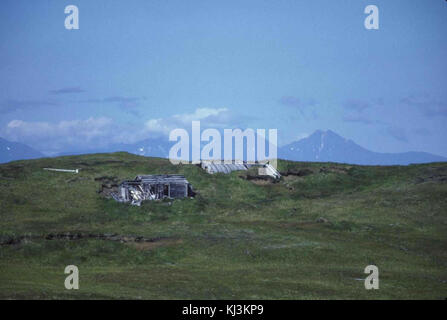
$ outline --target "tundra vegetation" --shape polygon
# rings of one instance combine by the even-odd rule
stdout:
[[[255,170],[210,175],[196,165],[173,165],[166,159],[142,157],[125,153],[115,153],[63,157],[11,162],[0,166],[0,299],[27,299],[238,299],[446,299],[447,292],[447,163],[387,167],[278,161],[278,168],[283,175],[280,181],[256,177]],[[135,177],[139,174],[183,174],[197,191],[195,198],[143,202],[140,207],[119,203],[99,192],[120,181]],[[380,290],[365,290],[363,271],[368,264],[379,267]],[[66,290],[64,269],[68,264],[79,267],[79,290]],[[78,174],[44,171],[46,167],[80,169]]]

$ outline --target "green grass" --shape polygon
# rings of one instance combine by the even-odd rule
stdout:
[[[288,175],[278,183],[263,184],[243,179],[247,172],[209,175],[196,166],[188,165],[174,166],[164,159],[142,157],[123,153],[63,157],[12,162],[0,166],[0,240],[26,235],[30,238],[18,244],[0,246],[0,298],[51,299],[381,299],[447,299],[447,183],[441,178],[447,176],[447,164],[435,164],[383,167],[279,161],[280,171],[310,170],[305,176]],[[101,182],[94,179],[103,176],[114,176],[121,180],[152,173],[183,173],[199,194],[193,199],[145,203],[139,208],[102,198],[98,193]],[[147,246],[96,239],[66,240],[43,240],[42,235],[61,232],[84,233],[112,233],[164,239]],[[365,278],[364,268],[371,264],[378,266],[380,273],[380,290],[366,290],[360,278]],[[80,273],[80,290],[64,289],[64,267],[70,264],[78,265]],[[80,168],[80,174],[43,171],[43,167]],[[318,218],[327,219],[327,223],[317,223]]]

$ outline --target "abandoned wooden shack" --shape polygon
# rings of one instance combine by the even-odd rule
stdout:
[[[112,194],[112,197],[117,201],[130,203],[133,205],[141,205],[141,202],[147,200],[159,200],[167,198],[173,199],[176,198],[183,198],[196,195],[195,194],[188,180],[182,175],[139,175],[133,180],[127,180],[122,182],[118,187],[118,191]]]

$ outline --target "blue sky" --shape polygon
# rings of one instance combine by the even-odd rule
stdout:
[[[50,155],[76,147],[94,148],[116,142],[127,143],[167,134],[174,127],[188,126],[191,120],[201,120],[203,126],[234,128],[277,128],[279,143],[284,144],[305,136],[318,129],[330,129],[374,151],[383,152],[424,151],[447,156],[447,89],[447,2],[442,0],[406,1],[363,0],[217,1],[115,1],[5,0],[0,11],[0,136],[9,140],[24,142]],[[365,7],[371,4],[378,6],[380,13],[380,30],[364,29]],[[71,4],[79,7],[79,30],[66,30],[64,7]]]

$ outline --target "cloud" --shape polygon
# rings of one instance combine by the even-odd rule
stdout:
[[[176,128],[191,128],[191,121],[201,121],[201,127],[208,127],[221,128],[227,126],[227,128],[231,122],[234,125],[236,119],[232,116],[227,108],[197,108],[193,113],[177,114],[167,118],[161,119],[163,118],[151,119],[145,123],[146,130],[150,132],[162,134],[167,134],[172,130]]]
[[[366,101],[360,100],[349,100],[344,103],[344,107],[347,109],[353,110],[358,112],[362,112],[365,110],[369,108],[371,108],[372,104]]]
[[[197,108],[193,113],[189,114],[182,114],[174,115],[173,118],[177,121],[187,125],[191,124],[191,121],[200,120],[209,124],[221,125],[225,123],[229,120],[230,116],[228,108],[216,108],[218,109],[210,108]]]
[[[137,114],[133,109],[134,109],[139,106],[141,101],[145,99],[144,97],[136,97],[116,96],[110,96],[112,97],[88,99],[79,101],[80,103],[103,104],[114,104],[126,110],[127,111],[133,111],[136,116]]]
[[[108,118],[103,117],[99,118],[89,118],[86,120],[81,120],[61,121],[56,123],[44,122],[31,122],[19,120],[12,120],[7,125],[7,131],[11,134],[17,133],[22,137],[28,137],[38,139],[38,138],[53,137],[57,135],[65,136],[69,135],[78,136],[88,140],[97,136],[107,134],[102,130],[111,124],[112,120]]]
[[[9,99],[0,104],[0,113],[7,113],[34,108],[43,107],[49,107],[60,106],[61,102],[50,99],[17,100],[13,99]],[[135,111],[134,108],[138,106],[141,101],[146,98],[139,97],[111,96],[101,99],[90,99],[78,101],[73,102],[80,103],[108,103],[115,104],[121,107],[127,111]],[[50,91],[51,94],[55,95],[59,95],[71,93],[79,93],[84,91],[78,87],[69,87]]]
[[[288,107],[293,108],[299,111],[302,116],[304,116],[306,111],[316,106],[316,101],[312,99],[308,100],[304,100],[299,98],[295,96],[284,96],[279,99],[279,104]],[[315,110],[311,110],[311,115],[314,119],[318,118],[318,116]]]
[[[66,94],[77,93],[81,93],[86,92],[78,86],[79,87],[68,87],[62,88],[55,90],[50,90],[49,93],[55,95]]]
[[[343,117],[343,121],[346,122],[361,123],[367,125],[373,124],[375,122],[373,121],[362,114],[348,114]]]
[[[102,98],[98,98],[82,100],[81,102],[86,103],[134,103],[139,101],[143,99],[144,98],[139,97],[135,97],[117,96],[112,96],[110,97]]]
[[[378,124],[384,124],[384,122],[380,120],[374,120],[372,116],[368,114],[368,110],[374,107],[383,107],[385,102],[383,98],[377,98],[370,101],[355,99],[348,100],[342,105],[348,111],[343,117],[343,122],[360,123],[365,125]]]
[[[74,120],[54,122],[35,122],[16,119],[9,122],[0,132],[0,136],[4,136],[7,140],[25,143],[48,155],[52,155],[64,151],[70,151],[94,149],[103,149],[116,143],[130,144],[139,141],[151,138],[167,137],[170,131],[176,128],[182,128],[190,130],[192,120],[200,120],[202,128],[231,128],[241,119],[232,116],[227,108],[199,108],[190,113],[177,114],[164,118],[153,118],[140,125],[118,123],[107,117],[90,118],[82,120]]]
[[[81,150],[83,146],[90,145],[100,146],[104,145],[110,141],[110,134],[113,134],[113,121],[108,118],[103,117],[99,118],[89,118],[85,120],[79,120],[61,121],[56,123],[46,122],[32,122],[20,120],[13,120],[8,123],[2,134],[9,140],[24,142],[37,149],[50,154],[60,150],[69,147]]]
[[[45,100],[7,100],[0,104],[0,112],[3,113],[8,113],[16,111],[24,110],[32,108],[44,107],[49,106],[57,106],[60,104],[59,103],[52,100],[47,100],[43,99]]]
[[[162,134],[168,134],[171,130],[175,128],[175,125],[170,124],[165,120],[160,118],[158,119],[151,119],[147,121],[146,120],[145,127],[148,132],[152,132]]]
[[[401,128],[391,126],[387,128],[387,133],[394,138],[399,141],[404,142],[408,142],[408,138],[405,130]]]
[[[447,101],[445,101],[431,97],[431,96],[426,94],[424,95],[411,95],[407,97],[401,98],[400,102],[405,105],[416,108],[420,110],[424,116],[429,117],[447,117]]]

